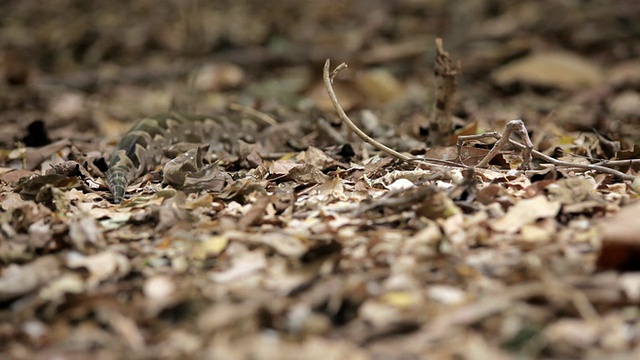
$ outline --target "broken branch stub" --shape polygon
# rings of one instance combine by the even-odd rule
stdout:
[[[454,99],[457,87],[457,78],[461,72],[461,61],[453,62],[448,54],[443,47],[443,42],[441,38],[437,38],[436,42],[437,56],[436,54],[435,72],[437,85],[435,106],[430,124],[428,141],[430,146],[443,145],[449,145],[449,140],[452,134],[453,126],[452,116],[454,104]]]

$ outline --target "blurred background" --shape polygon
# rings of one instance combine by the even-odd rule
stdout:
[[[568,130],[597,130],[614,138],[635,137],[633,124],[640,118],[640,3],[632,0],[567,0],[559,1],[453,0],[347,0],[341,1],[257,0],[174,1],[138,0],[88,1],[80,0],[5,0],[0,5],[0,122],[15,129],[0,138],[3,146],[15,140],[24,124],[39,117],[52,129],[71,124],[78,129],[115,136],[136,117],[178,106],[200,112],[216,111],[235,101],[270,111],[280,106],[298,111],[331,110],[320,81],[323,60],[346,61],[350,68],[335,87],[346,110],[372,109],[391,127],[405,123],[408,132],[417,136],[428,121],[435,88],[433,73],[434,39],[442,36],[445,48],[462,66],[454,113],[463,121],[479,121],[484,129],[499,130],[507,119],[522,118],[534,129],[543,122],[551,122]]]

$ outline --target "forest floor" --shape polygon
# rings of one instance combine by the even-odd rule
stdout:
[[[108,2],[11,0],[0,2],[0,342],[0,358],[5,359],[489,359],[640,359],[640,286],[640,208],[638,204],[640,156],[640,5],[635,1],[533,1],[351,0],[341,1],[253,0],[187,1],[117,0]],[[235,125],[217,132],[195,170],[209,169],[207,182],[181,167],[177,174],[188,183],[168,185],[169,161],[189,144],[164,149],[163,163],[132,182],[122,203],[115,204],[104,177],[117,142],[137,120],[171,110],[239,119]],[[456,91],[449,89],[441,101],[443,77],[435,74],[438,37],[458,70]],[[370,137],[401,153],[395,157],[367,143],[348,128],[326,92],[333,89],[345,113]],[[460,136],[508,131],[519,118],[525,131],[483,162],[501,136],[457,142]],[[327,87],[322,67],[329,58],[332,65],[348,64]],[[440,134],[436,125],[443,117],[453,121],[451,131]],[[531,161],[522,146],[529,137],[533,148]]]

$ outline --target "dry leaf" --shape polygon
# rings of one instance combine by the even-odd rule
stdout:
[[[561,205],[559,201],[550,201],[542,194],[530,199],[522,199],[508,209],[506,215],[489,223],[490,227],[495,231],[510,233],[518,232],[523,226],[534,223],[536,220],[541,219],[555,217],[559,212]]]
[[[5,301],[12,300],[23,295],[31,293],[49,282],[59,276],[60,272],[58,261],[54,256],[47,256],[39,258],[28,264],[22,265],[11,264],[2,271],[0,279],[0,300]]]
[[[81,268],[86,268],[90,274],[86,284],[91,288],[95,288],[101,282],[110,278],[117,279],[127,275],[131,271],[131,266],[128,259],[123,255],[116,252],[109,251],[105,251],[97,254],[86,256],[76,252],[69,253],[66,258],[66,265],[70,268],[74,269]]]
[[[599,268],[625,270],[637,270],[640,263],[640,239],[638,235],[640,232],[640,222],[637,221],[637,216],[640,211],[640,203],[635,203],[624,208],[618,213],[611,217],[603,219],[599,222],[598,226],[602,234],[602,247],[597,261]]]
[[[584,58],[577,55],[563,52],[549,52],[545,53],[534,54],[528,57],[515,61],[500,68],[492,73],[492,80],[500,86],[507,86],[514,83],[523,83],[541,87],[558,88],[566,90],[573,90],[597,85],[605,79],[601,69],[595,64]]]

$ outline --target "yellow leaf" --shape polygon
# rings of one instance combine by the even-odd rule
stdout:
[[[201,243],[199,247],[195,250],[193,254],[193,258],[197,260],[205,260],[206,258],[218,256],[227,246],[229,242],[228,236],[217,235],[219,236],[213,236]]]
[[[400,308],[406,308],[414,305],[417,301],[416,297],[412,293],[404,291],[396,291],[394,292],[390,292],[383,295],[380,300],[385,303],[392,306]]]

